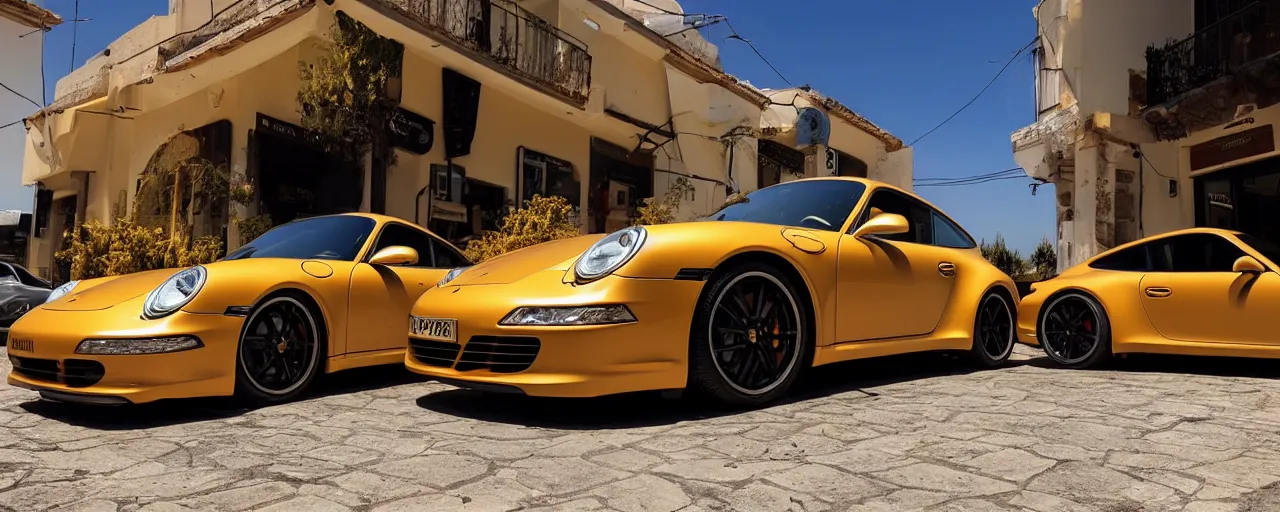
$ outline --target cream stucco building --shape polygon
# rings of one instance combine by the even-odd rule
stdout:
[[[43,101],[44,85],[41,74],[42,54],[42,32],[63,23],[59,16],[27,0],[0,0],[0,41],[4,41],[4,57],[0,61],[0,83],[10,90],[0,89],[0,155],[7,160],[0,164],[0,210],[22,209],[29,210],[32,206],[32,188],[21,187],[21,159],[24,137],[22,125],[18,122],[40,106],[37,102]]]
[[[177,133],[187,149],[255,182],[260,206],[278,223],[302,216],[354,210],[382,212],[420,223],[453,240],[493,227],[499,212],[536,194],[562,195],[581,208],[584,231],[602,232],[623,225],[640,199],[664,195],[676,179],[691,184],[680,207],[682,217],[710,213],[730,193],[758,188],[759,139],[787,132],[762,120],[772,96],[722,71],[715,47],[689,29],[699,20],[679,15],[680,5],[669,0],[170,0],[170,12],[139,25],[58,83],[55,104],[27,120],[23,182],[41,184],[40,203],[79,220],[111,221],[117,210],[134,202],[140,175],[161,148],[173,152]],[[358,161],[361,172],[348,173],[312,145],[300,125],[299,64],[315,63],[324,53],[330,30],[340,13],[405,46],[401,76],[393,82],[400,109],[394,124],[401,133],[394,162]],[[910,154],[899,141],[868,122],[843,125],[860,116],[826,105],[834,121],[829,143],[866,163],[868,175],[910,184]],[[33,268],[54,268],[52,254],[61,244],[58,217],[42,227],[30,253]],[[257,215],[259,210],[215,214],[194,228],[201,234],[218,234],[228,215]],[[223,234],[232,248],[239,243],[233,225]]]
[[[1120,244],[1146,236],[1193,226],[1232,228],[1280,243],[1280,163],[1275,125],[1280,119],[1280,56],[1280,43],[1271,27],[1280,21],[1280,1],[1206,0],[1042,0],[1034,10],[1038,28],[1036,51],[1037,122],[1012,134],[1014,159],[1031,177],[1055,184],[1057,203],[1059,270]]]

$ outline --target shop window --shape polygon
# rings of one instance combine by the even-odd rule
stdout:
[[[580,181],[571,162],[536,151],[522,147],[518,149],[519,174],[517,184],[520,204],[531,200],[535,195],[564,197],[571,205],[578,206],[580,202],[581,190]]]

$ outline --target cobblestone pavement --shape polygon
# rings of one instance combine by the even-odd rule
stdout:
[[[184,510],[563,511],[977,511],[1000,510],[1125,512],[1171,510],[1194,512],[1280,509],[1280,385],[1269,361],[1138,359],[1109,371],[1073,372],[1046,368],[1033,350],[1022,347],[1009,368],[969,373],[966,366],[935,354],[836,366],[808,377],[792,402],[748,413],[716,414],[685,403],[646,395],[587,400],[547,400],[487,396],[418,380],[400,371],[361,371],[328,381],[318,397],[298,403],[253,411],[238,410],[222,400],[92,409],[37,402],[33,393],[0,384],[0,509],[168,512]]]

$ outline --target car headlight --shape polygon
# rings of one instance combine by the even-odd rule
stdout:
[[[204,284],[208,273],[203,266],[196,266],[176,273],[147,295],[143,305],[143,317],[149,319],[156,319],[172,313],[192,300]]]
[[[63,297],[71,291],[79,284],[79,280],[72,280],[61,285],[54,289],[47,297],[45,303],[50,303]]]
[[[172,337],[124,339],[86,339],[80,342],[74,352],[78,354],[113,355],[134,355],[170,353],[200,348],[204,346],[200,339],[192,336],[174,336]]]
[[[598,279],[610,274],[622,266],[635,255],[644,243],[647,233],[643,227],[637,226],[623,229],[610,234],[597,242],[587,249],[574,265],[575,278],[582,283]]]
[[[451,269],[448,273],[437,282],[436,287],[442,287],[444,286],[470,267],[459,267]]]
[[[636,318],[625,305],[603,305],[595,306],[541,307],[518,307],[500,321],[498,325],[521,326],[562,326],[585,325],[603,325],[635,322]]]

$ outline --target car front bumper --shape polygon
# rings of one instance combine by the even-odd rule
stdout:
[[[7,380],[10,385],[38,391],[45,399],[94,404],[144,403],[160,399],[231,395],[234,391],[236,348],[243,317],[214,314],[195,314],[179,311],[158,320],[140,319],[139,299],[96,311],[55,311],[37,308],[24,315],[10,328],[8,355],[13,366]],[[78,354],[75,349],[84,339],[144,339],[176,335],[196,337],[203,345],[199,347],[175,352],[124,355]]]
[[[684,388],[687,377],[688,341],[693,312],[705,282],[688,280],[640,279],[611,276],[583,285],[564,283],[564,271],[542,271],[511,284],[454,286],[432,289],[422,296],[413,309],[413,316],[457,319],[457,344],[412,338],[404,361],[409,370],[456,385],[498,392],[517,392],[533,396],[590,397],[636,391]],[[517,307],[525,306],[582,306],[625,304],[636,318],[636,322],[607,325],[562,326],[503,326],[497,324]]]

